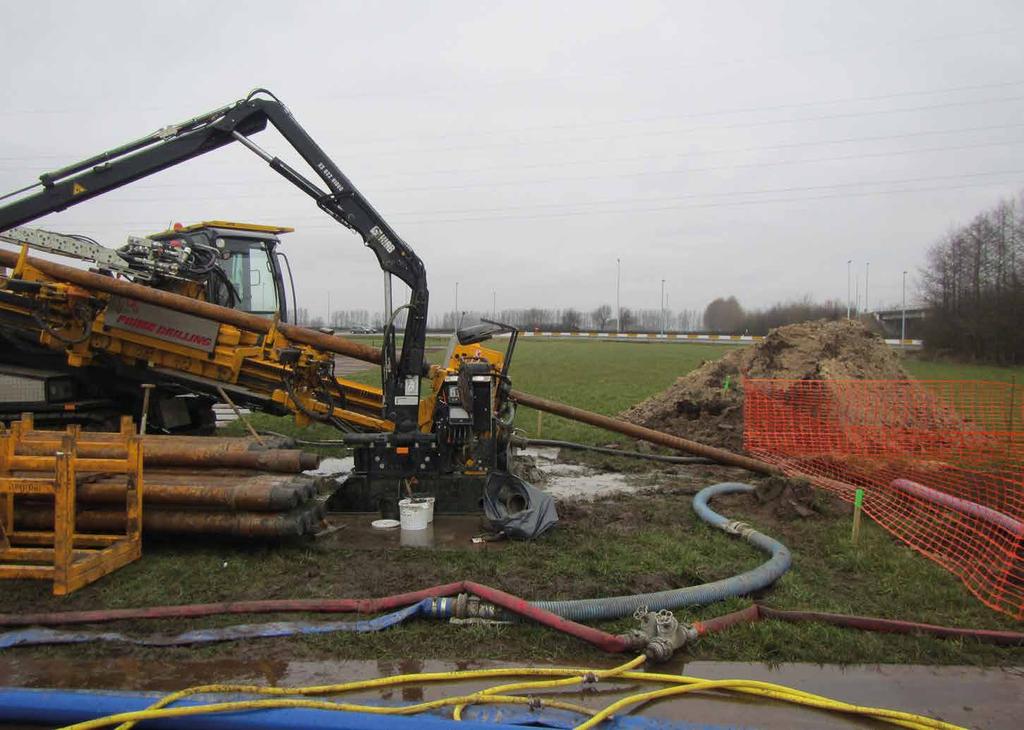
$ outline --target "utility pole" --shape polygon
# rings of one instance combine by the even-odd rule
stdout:
[[[847,319],[849,320],[851,317],[852,291],[851,287],[852,283],[852,275],[851,273],[852,259],[847,261],[848,271],[848,285],[847,308]]]
[[[665,286],[666,280],[662,278],[661,283],[661,334],[665,334],[666,327],[665,306]]]
[[[870,262],[866,262],[865,267],[865,288],[864,311],[869,313],[869,304],[868,300],[869,290],[869,276]]]
[[[457,280],[455,283],[455,303],[454,324],[454,328],[458,330],[459,324],[459,312],[458,297],[459,283]]]
[[[902,271],[902,304],[901,327],[901,345],[902,347],[906,339],[906,283],[907,271]]]
[[[492,289],[492,320],[496,320],[496,291]]]
[[[621,332],[621,320],[620,297],[621,271],[621,262],[620,258],[616,258],[617,266],[616,295],[616,331],[617,333]]]
[[[327,316],[326,327],[332,327],[331,316],[331,301],[330,290],[327,290]]]

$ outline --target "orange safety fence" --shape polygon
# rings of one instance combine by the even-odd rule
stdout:
[[[788,475],[802,477],[850,502],[858,488],[864,490],[864,512],[899,539],[959,577],[968,589],[990,608],[1024,620],[1024,390],[1008,383],[973,381],[874,380],[800,380],[744,378],[745,447],[751,454],[777,465]]]

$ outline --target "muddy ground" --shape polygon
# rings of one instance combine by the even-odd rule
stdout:
[[[754,597],[772,606],[877,615],[951,625],[1019,629],[1015,622],[981,606],[952,575],[907,549],[872,524],[865,525],[859,545],[850,545],[848,507],[796,484],[774,482],[726,467],[654,465],[613,456],[564,454],[563,461],[599,471],[604,465],[620,470],[631,464],[632,491],[559,501],[560,526],[535,542],[473,545],[467,541],[429,549],[352,547],[343,529],[326,539],[272,544],[168,538],[146,540],[143,559],[64,599],[52,597],[43,582],[17,581],[1,584],[0,612],[90,609],[251,599],[382,596],[461,579],[472,579],[530,599],[582,598],[661,590],[724,578],[757,566],[765,557],[745,543],[699,522],[691,510],[692,494],[718,481],[747,480],[759,485],[759,494],[723,496],[712,503],[720,513],[749,523],[789,545],[795,567],[772,588]],[[455,627],[420,620],[374,635],[335,634],[187,648],[151,649],[117,644],[18,648],[0,652],[0,665],[23,658],[69,661],[90,657],[138,660],[141,672],[147,662],[192,660],[257,661],[416,658],[420,659],[534,661],[606,661],[598,650],[532,625]],[[1024,651],[974,643],[869,634],[823,626],[764,622],[701,640],[686,652],[688,658],[737,661],[890,662],[997,665],[1022,664]],[[197,628],[282,619],[337,620],[343,617],[294,614],[119,623],[84,628],[167,635]],[[681,621],[709,618],[749,605],[751,598],[736,598],[714,606],[677,611]],[[618,632],[634,627],[631,619],[603,623],[603,628]]]

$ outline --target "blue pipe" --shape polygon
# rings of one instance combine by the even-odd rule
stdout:
[[[181,728],[185,730],[242,730],[248,728],[263,730],[281,730],[299,728],[328,728],[332,730],[385,730],[389,728],[423,728],[427,730],[448,730],[453,727],[451,721],[435,716],[423,715],[411,717],[376,715],[366,713],[290,708],[229,712],[145,721],[143,727],[157,729]],[[120,713],[147,709],[164,695],[159,694],[81,690],[71,691],[43,689],[0,688],[0,723],[29,723],[52,727],[63,726]],[[489,723],[465,723],[458,726],[481,730],[493,730],[502,726]],[[210,701],[208,696],[206,700],[186,699],[174,706],[205,704]]]
[[[145,721],[141,726],[155,730],[177,728],[184,730],[289,730],[304,728],[332,730],[385,730],[389,728],[435,730],[500,730],[525,726],[572,727],[579,722],[579,716],[555,710],[534,710],[512,707],[473,706],[468,708],[461,722],[428,713],[411,716],[374,715],[368,713],[291,708],[256,710],[228,713],[219,713]],[[155,693],[8,688],[0,687],[0,723],[26,723],[50,727],[61,726],[121,713],[146,709],[163,696]],[[701,728],[708,730],[722,726],[671,722],[649,718],[621,716],[609,720],[606,727],[624,730],[679,730]],[[213,699],[229,699],[223,696],[206,695],[202,699],[186,698],[174,706],[205,704]]]
[[[431,598],[390,613],[368,620],[319,622],[277,622],[239,625],[190,631],[173,636],[132,637],[116,632],[66,631],[43,628],[31,628],[0,633],[0,650],[16,646],[51,644],[72,644],[103,641],[125,643],[142,646],[181,646],[244,639],[344,632],[367,633],[385,630],[415,616],[428,614],[433,602]]]
[[[749,543],[770,555],[770,559],[756,568],[732,577],[704,584],[645,594],[559,601],[535,601],[530,604],[552,612],[564,618],[579,622],[616,619],[633,615],[638,608],[644,607],[651,611],[666,609],[673,610],[689,606],[702,606],[758,591],[771,585],[787,572],[791,564],[791,554],[783,544],[768,536],[716,513],[708,505],[708,499],[724,494],[753,492],[755,488],[747,483],[725,482],[704,488],[693,498],[693,509],[704,522],[733,534],[739,534]]]

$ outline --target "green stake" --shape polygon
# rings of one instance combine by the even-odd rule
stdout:
[[[729,390],[730,384],[730,376],[726,375],[722,388],[723,392],[727,392]]]
[[[855,494],[854,510],[851,539],[853,544],[857,544],[859,537],[864,491],[863,489],[857,488]]]

